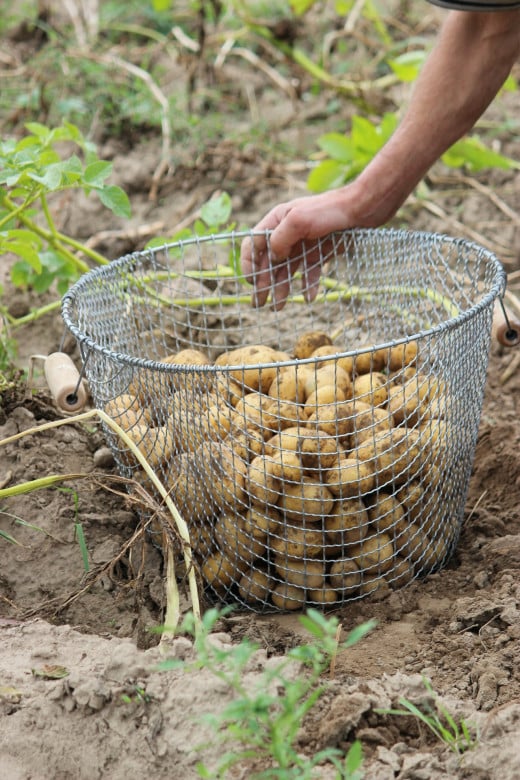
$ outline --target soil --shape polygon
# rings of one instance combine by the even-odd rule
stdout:
[[[71,423],[55,429],[36,432],[0,448],[1,487],[60,473],[87,475],[61,484],[64,489],[43,489],[1,502],[0,529],[15,538],[16,544],[0,537],[0,775],[7,780],[117,780],[121,778],[197,778],[196,764],[202,758],[211,769],[220,757],[200,716],[221,711],[232,693],[209,671],[157,671],[166,650],[153,631],[164,616],[164,568],[161,553],[139,529],[139,518],[124,492],[99,427]],[[478,441],[461,536],[455,554],[442,570],[378,600],[364,599],[335,611],[344,633],[373,617],[378,626],[360,643],[338,655],[325,692],[306,719],[297,740],[300,752],[312,754],[328,746],[347,750],[356,738],[363,744],[365,777],[371,780],[516,780],[520,775],[520,375],[517,351],[493,343]],[[290,172],[282,162],[268,161],[252,145],[245,150],[223,140],[192,163],[164,174],[158,200],[149,201],[149,182],[160,160],[160,141],[149,137],[131,148],[113,149],[114,180],[123,186],[132,181],[133,220],[126,225],[110,218],[95,201],[76,195],[64,205],[62,229],[79,238],[96,237],[98,249],[113,258],[143,245],[133,230],[156,221],[171,228],[181,222],[219,188],[232,192],[237,222],[250,227],[274,202],[305,192],[305,172]],[[500,206],[519,207],[518,177],[508,172],[491,172],[469,181],[436,165],[428,182],[446,216],[435,215],[411,201],[396,221],[402,225],[472,237],[478,231],[492,248],[510,247],[503,259],[514,289],[520,267],[514,248],[518,225]],[[280,615],[240,612],[221,620],[214,640],[224,647],[248,636],[260,644],[243,684],[253,687],[264,669],[307,638],[295,614]],[[477,734],[476,746],[458,756],[415,719],[381,714],[404,696],[421,708],[429,702],[422,677],[428,678],[443,704],[455,718],[463,718]],[[20,380],[3,393],[0,406],[0,439],[61,417],[45,387],[38,360],[34,386],[28,390]],[[55,314],[17,332],[19,367],[27,370],[32,355],[47,354],[61,346],[76,355],[59,316]],[[11,312],[27,312],[36,297],[13,289],[5,279]],[[166,644],[167,655],[190,660],[194,653],[191,642],[182,636]],[[518,110],[518,93],[505,96],[496,113]],[[78,536],[79,523],[86,539],[90,571],[85,572]],[[520,142],[507,135],[502,147],[512,156],[520,157]],[[298,136],[303,125],[296,120],[285,131],[288,141]],[[331,767],[324,765],[315,776],[332,779]],[[250,766],[228,776],[249,778]]]

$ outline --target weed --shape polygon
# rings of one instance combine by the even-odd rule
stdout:
[[[435,736],[455,753],[460,754],[476,747],[478,743],[478,735],[473,737],[470,727],[464,719],[457,721],[442,703],[434,691],[430,681],[423,677],[424,686],[434,701],[435,707],[426,706],[424,711],[402,696],[399,700],[402,709],[376,710],[379,714],[387,714],[401,716],[414,717],[424,724]]]
[[[211,642],[210,634],[219,618],[226,613],[210,608],[202,618],[202,627],[195,635],[194,643],[196,658],[190,668],[208,670],[228,686],[234,697],[220,714],[207,714],[203,721],[211,726],[224,750],[216,769],[211,770],[202,763],[197,767],[201,778],[225,778],[230,769],[239,764],[263,764],[268,768],[247,776],[254,780],[310,780],[316,776],[317,765],[328,762],[335,767],[337,780],[356,780],[361,777],[362,752],[360,744],[355,742],[346,756],[336,749],[327,748],[310,757],[303,756],[297,749],[297,739],[304,719],[326,689],[326,685],[319,680],[338,650],[350,647],[359,641],[375,624],[371,621],[356,627],[338,647],[338,621],[334,618],[329,618],[310,608],[300,621],[312,637],[312,642],[292,649],[274,665],[270,665],[261,673],[257,684],[252,689],[244,684],[245,672],[259,646],[247,639],[229,648],[222,648]],[[194,634],[193,618],[188,614],[181,627],[181,631]],[[164,670],[179,667],[183,662],[168,660],[159,667]],[[291,674],[296,662],[303,670],[297,675]]]

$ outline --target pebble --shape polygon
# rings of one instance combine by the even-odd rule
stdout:
[[[113,467],[115,462],[112,452],[110,448],[106,446],[103,446],[94,452],[93,459],[94,466],[97,468],[109,468]]]

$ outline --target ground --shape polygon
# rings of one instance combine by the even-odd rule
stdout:
[[[14,536],[16,545],[0,537],[0,740],[2,775],[7,780],[79,780],[131,778],[196,778],[197,747],[211,736],[198,717],[221,709],[231,693],[208,672],[156,671],[165,650],[151,631],[164,616],[164,572],[162,556],[147,536],[132,537],[140,521],[118,484],[100,429],[72,424],[35,434],[0,448],[0,483],[4,487],[58,472],[89,476],[62,484],[69,490],[48,489],[14,497],[1,504],[0,529]],[[326,692],[307,717],[298,739],[300,751],[312,753],[329,745],[346,750],[356,737],[362,742],[368,780],[496,780],[513,780],[520,776],[520,470],[520,370],[517,353],[492,342],[479,434],[461,536],[453,557],[441,571],[380,599],[364,599],[335,611],[344,632],[372,617],[377,627],[359,644],[338,655]],[[305,192],[303,171],[290,172],[280,163],[267,163],[252,145],[245,151],[223,141],[189,166],[166,173],[159,201],[148,200],[150,178],[161,156],[156,138],[111,151],[117,183],[132,186],[133,219],[130,226],[110,222],[95,202],[77,196],[66,204],[62,228],[81,238],[97,237],[97,245],[112,258],[142,245],[130,230],[155,222],[172,228],[194,212],[216,189],[232,191],[237,222],[250,227],[278,199]],[[436,194],[437,214],[410,202],[400,219],[411,227],[481,238],[492,248],[510,248],[502,257],[514,292],[520,266],[514,250],[517,233],[518,177],[509,172],[482,173],[477,179],[451,175],[437,165],[429,182]],[[221,621],[216,641],[231,645],[246,636],[258,642],[259,649],[246,676],[245,684],[253,686],[264,668],[306,638],[296,616],[241,612]],[[413,719],[395,718],[375,711],[395,706],[400,695],[421,706],[427,699],[422,677],[426,677],[454,717],[463,718],[478,734],[476,747],[459,756]],[[60,417],[37,371],[37,389],[27,392],[23,383],[3,394],[0,406],[0,439]],[[53,315],[18,332],[20,366],[27,369],[30,355],[47,354],[59,347],[65,330],[59,315]],[[11,312],[23,313],[32,304],[31,293],[12,290],[6,281]],[[191,659],[191,643],[182,637],[165,646],[169,655]],[[85,575],[76,524],[80,523],[86,539],[91,572]],[[520,143],[510,136],[502,140],[505,152],[520,158]],[[217,760],[218,751],[207,746],[201,753],[210,768]],[[505,97],[505,113],[518,110],[518,94]],[[333,777],[328,766],[316,776]],[[64,347],[76,355],[68,335]],[[247,769],[229,776],[248,778]],[[505,203],[513,209],[513,216],[504,214]],[[60,679],[61,666],[69,673]]]

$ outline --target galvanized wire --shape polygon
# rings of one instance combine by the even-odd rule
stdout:
[[[436,234],[393,230],[355,230],[331,235],[305,251],[322,266],[320,289],[315,302],[305,303],[298,273],[292,282],[287,305],[281,310],[251,308],[251,288],[235,270],[241,243],[251,233],[233,233],[191,239],[129,255],[85,275],[63,299],[63,318],[80,345],[93,402],[113,416],[130,434],[171,495],[189,527],[195,555],[207,593],[220,602],[235,602],[258,611],[299,609],[307,604],[336,606],[381,589],[398,588],[443,566],[453,551],[460,532],[483,401],[494,300],[504,292],[505,274],[495,255],[473,243]],[[108,428],[106,434],[122,474],[155,491],[132,454]],[[327,335],[331,345],[307,356],[294,356],[297,340],[309,331]],[[327,373],[329,397],[312,395]],[[249,346],[248,358],[234,358],[233,349]],[[271,352],[255,352],[254,345],[267,346]]]

